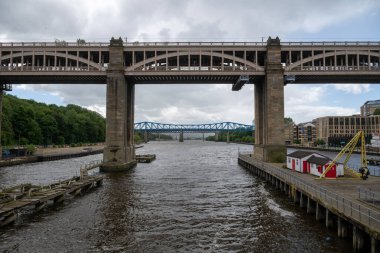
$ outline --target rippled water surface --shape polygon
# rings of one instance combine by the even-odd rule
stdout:
[[[26,213],[20,217],[15,225],[0,230],[0,252],[351,252],[350,241],[338,239],[335,230],[326,230],[322,223],[316,223],[313,216],[295,206],[289,199],[237,165],[237,150],[244,151],[252,150],[252,146],[196,141],[185,141],[184,143],[170,142],[152,142],[137,150],[137,153],[155,153],[158,159],[149,164],[140,164],[134,169],[124,174],[107,174],[103,186],[84,196],[66,200],[62,206],[50,208],[34,216]],[[0,186],[26,182],[37,184],[43,184],[70,177],[78,173],[80,165],[92,160],[101,159],[101,155],[6,168],[0,169]]]

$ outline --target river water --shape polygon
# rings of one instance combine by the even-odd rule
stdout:
[[[306,215],[306,211],[294,205],[290,199],[236,164],[238,151],[251,151],[252,146],[198,141],[187,141],[180,143],[174,142],[152,142],[137,150],[138,154],[155,153],[158,159],[149,164],[140,164],[134,169],[126,173],[118,174],[106,174],[103,186],[83,196],[66,200],[63,205],[50,208],[33,216],[26,211],[20,216],[15,225],[0,229],[0,252],[267,252],[352,252],[351,241],[337,238],[335,230],[327,230],[322,223],[316,223],[314,215]],[[101,158],[101,154],[81,158],[24,165],[0,169],[0,187],[26,182],[37,184],[44,184],[68,178],[78,173],[80,164]]]

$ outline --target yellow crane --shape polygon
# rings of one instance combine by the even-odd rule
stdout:
[[[365,135],[363,131],[359,131],[347,144],[338,154],[322,174],[321,173],[320,179],[324,179],[327,172],[341,159],[344,154],[346,154],[346,156],[344,162],[343,161],[344,171],[350,170],[347,166],[347,162],[348,162],[353,152],[359,141],[361,141],[361,166],[359,170],[359,173],[351,171],[353,172],[350,173],[365,180],[368,178],[369,172],[367,165],[366,153],[365,142]]]

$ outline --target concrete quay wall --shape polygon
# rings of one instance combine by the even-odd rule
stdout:
[[[380,252],[380,214],[379,209],[365,204],[354,198],[352,194],[337,194],[310,175],[302,175],[280,167],[282,165],[266,163],[258,160],[249,155],[240,155],[238,159],[239,164],[250,171],[254,174],[262,178],[294,200],[300,207],[306,209],[306,213],[315,215],[316,221],[322,221],[327,228],[336,229],[338,237],[345,238],[352,238],[352,245],[355,252]]]

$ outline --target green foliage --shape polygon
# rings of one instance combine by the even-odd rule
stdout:
[[[135,133],[134,136],[134,142],[135,144],[139,144],[143,142],[140,135]]]
[[[26,149],[27,155],[33,155],[36,149],[34,145],[27,145]]]
[[[294,123],[293,119],[289,117],[285,117],[284,119],[284,123],[288,125],[289,124],[293,124],[291,123],[295,124]]]
[[[105,119],[97,113],[80,107],[75,105],[69,105],[65,107],[53,105],[48,105],[30,100],[20,99],[14,96],[9,95],[5,95],[3,101],[3,113],[2,138],[3,145],[18,145],[16,144],[27,145],[31,144],[38,145],[58,145],[84,143],[89,143],[104,142],[105,138]]]
[[[243,129],[238,129],[234,131],[230,131],[229,134],[229,139],[231,142],[244,143],[254,144],[255,141],[253,137],[252,136],[252,132],[250,131],[246,131],[246,130],[242,128]],[[217,141],[222,142],[226,142],[227,140],[227,132],[219,132],[218,135]],[[209,136],[205,139],[208,141],[213,141],[215,140],[215,136]]]
[[[55,39],[55,44],[58,46],[66,46],[69,44],[64,40]]]
[[[316,146],[321,145],[325,145],[326,144],[324,140],[322,139],[318,139],[315,141],[315,145],[318,145]]]
[[[373,114],[374,115],[380,115],[380,108],[376,108]]]
[[[297,139],[292,142],[295,144],[301,144],[301,140],[299,139]]]
[[[173,138],[171,135],[154,133],[148,133],[148,141],[158,141],[159,139],[162,140],[173,140]],[[134,135],[135,141],[136,144],[137,144],[141,143],[145,141],[145,136],[144,138],[145,132],[143,131],[135,131]],[[141,142],[138,142],[135,140],[139,140]],[[136,137],[137,136],[139,137]]]
[[[286,156],[284,152],[274,151],[269,153],[269,161],[272,162],[277,163],[281,163],[285,162],[286,158]]]
[[[83,39],[78,38],[77,40],[77,44],[80,45],[85,45],[86,43],[87,42]]]

